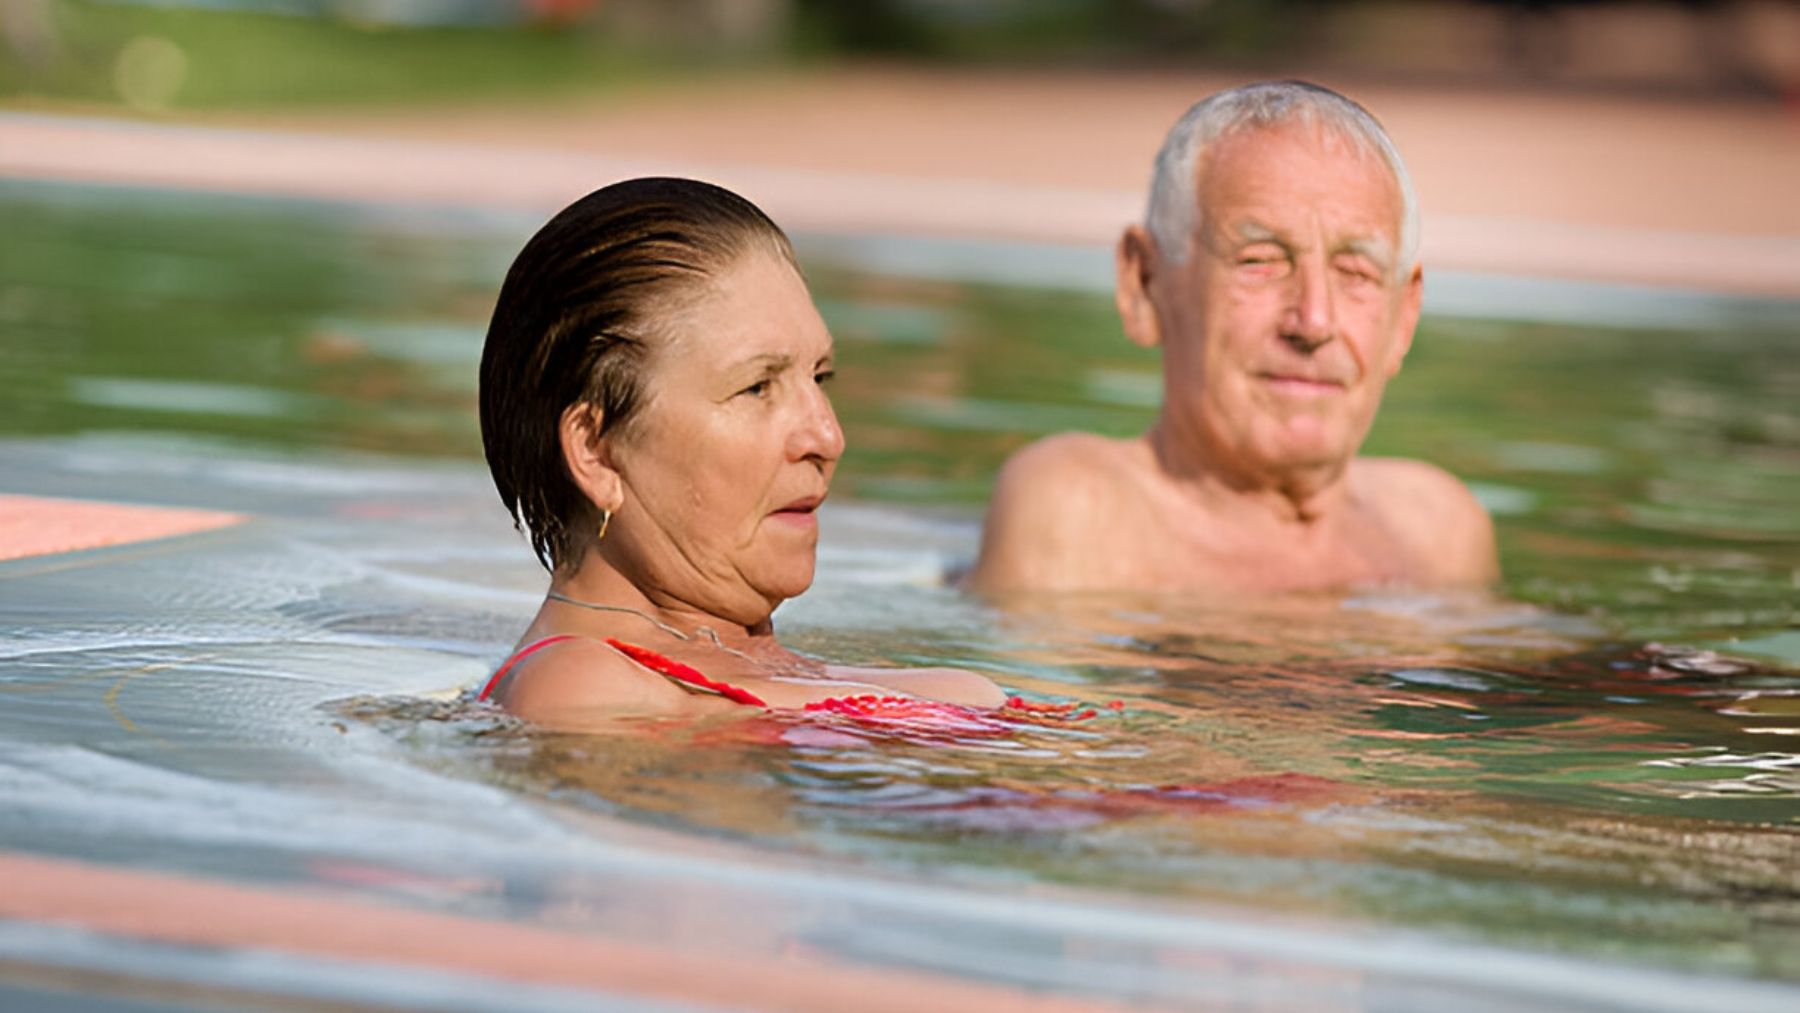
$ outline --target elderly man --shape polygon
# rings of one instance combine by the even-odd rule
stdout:
[[[970,587],[975,590],[1141,590],[1252,593],[1369,586],[1481,584],[1498,576],[1491,522],[1465,485],[1422,461],[1357,457],[1384,390],[1408,351],[1421,308],[1417,202],[1400,156],[1381,126],[1359,105],[1327,89],[1296,82],[1249,84],[1196,104],[1173,128],[1157,158],[1145,224],[1127,228],[1117,246],[1117,308],[1130,341],[1163,349],[1163,404],[1149,432],[1127,441],[1074,432],[1042,439],[1013,455],[999,475]]]

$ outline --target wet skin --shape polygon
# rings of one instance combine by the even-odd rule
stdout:
[[[989,707],[1004,699],[998,688],[980,676],[952,669],[841,669],[795,655],[776,642],[769,616],[779,603],[804,591],[812,581],[818,536],[817,516],[845,442],[824,386],[832,373],[833,342],[793,264],[773,253],[754,251],[702,283],[691,297],[668,311],[665,336],[652,344],[643,385],[648,397],[625,426],[602,427],[589,408],[575,405],[564,416],[562,437],[568,470],[592,502],[612,515],[604,538],[590,545],[579,565],[558,571],[551,589],[572,599],[607,606],[599,611],[548,598],[520,644],[558,633],[577,636],[530,654],[501,684],[495,697],[510,711],[562,729],[603,727],[622,716],[698,714],[740,706],[690,692],[605,645],[607,637],[646,647],[721,681],[740,686],[777,708],[838,696],[901,693]]]
[[[1356,458],[1386,387],[1409,349],[1419,312],[1423,278],[1415,266],[1398,264],[1402,203],[1398,187],[1383,161],[1328,130],[1297,122],[1231,133],[1214,144],[1197,169],[1199,222],[1184,259],[1160,250],[1147,230],[1133,226],[1120,241],[1118,307],[1127,337],[1164,355],[1164,400],[1154,427],[1134,441],[1071,433],[1039,441],[1013,456],[1000,474],[970,586],[980,591],[1076,590],[1284,591],[1395,583],[1432,585],[1486,582],[1496,574],[1491,528],[1479,505],[1457,479],[1421,462]]]

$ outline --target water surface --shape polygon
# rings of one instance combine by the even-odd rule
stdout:
[[[1395,938],[1576,961],[1622,1002],[1661,972],[1800,981],[1800,512],[1800,381],[1793,312],[1719,304],[1674,326],[1595,326],[1429,315],[1371,437],[1372,451],[1429,458],[1469,480],[1497,519],[1507,580],[1495,594],[1301,596],[1255,610],[1199,597],[1068,596],[973,602],[943,584],[973,554],[980,506],[999,460],[1032,437],[1073,427],[1124,436],[1144,428],[1159,396],[1155,358],[1126,344],[1103,294],[870,273],[814,244],[808,272],[841,351],[834,395],[851,445],[826,512],[818,585],[777,617],[789,644],[835,661],[972,665],[1031,700],[1094,712],[981,734],[771,718],[589,738],[538,733],[457,697],[508,651],[544,584],[485,483],[473,415],[475,361],[494,288],[530,221],[6,184],[0,195],[9,238],[0,250],[0,471],[7,491],[248,511],[246,526],[150,545],[0,565],[0,791],[8,810],[0,846],[171,869],[377,890],[414,902],[500,917],[608,925],[581,905],[629,904],[606,873],[627,858],[620,827],[775,863],[751,891],[793,887],[796,861],[848,894],[885,882],[887,911],[912,896],[917,924],[827,932],[843,959],[911,963],[1027,985],[1050,972],[1020,955],[1046,945],[1068,958],[1086,912],[1133,912],[1130,956],[1092,957],[1096,995],[1195,1000],[1198,979],[1138,968],[1157,916],[1185,928],[1275,916],[1293,939]],[[1018,921],[966,920],[919,883],[1018,900]],[[751,947],[823,931],[798,915],[749,934]],[[667,889],[695,891],[703,860],[652,867]],[[1340,993],[1316,982],[1288,998],[1331,1005]],[[1446,953],[1426,947],[1401,966],[1416,974]],[[1640,990],[1678,1009],[1679,985]]]

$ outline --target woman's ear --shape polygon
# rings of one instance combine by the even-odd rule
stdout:
[[[565,410],[560,420],[559,435],[564,461],[572,480],[597,509],[615,513],[624,501],[622,478],[613,466],[607,449],[608,441],[600,435],[604,416],[599,408],[586,402],[578,402]]]
[[[1141,226],[1133,225],[1126,228],[1118,242],[1115,255],[1116,277],[1115,300],[1124,333],[1133,343],[1145,348],[1157,347],[1161,343],[1160,324],[1150,292],[1151,282],[1160,266],[1158,252],[1154,238]]]

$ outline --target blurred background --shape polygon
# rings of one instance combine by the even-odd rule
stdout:
[[[476,368],[496,290],[520,244],[553,212],[601,184],[644,173],[701,176],[740,191],[791,232],[839,354],[832,391],[848,440],[823,523],[819,586],[781,618],[791,645],[839,661],[973,664],[1058,687],[1156,684],[1189,723],[1142,725],[1147,763],[1204,754],[1406,788],[1528,800],[1423,847],[1415,823],[1314,820],[1245,835],[1236,819],[1166,837],[1019,835],[1009,823],[904,822],[905,783],[941,798],[944,761],[741,761],[732,749],[637,754],[580,751],[515,776],[514,739],[393,711],[392,734],[424,768],[566,799],[564,768],[591,771],[605,810],[673,811],[702,790],[749,834],[796,813],[796,855],[855,855],[885,869],[994,869],[1009,882],[1254,891],[1252,903],[1309,905],[1667,967],[1800,980],[1793,881],[1800,590],[1800,1],[1127,0],[0,0],[0,493],[239,512],[254,520],[218,535],[0,565],[0,690],[0,848],[289,876],[323,848],[418,868],[421,840],[446,879],[488,881],[510,863],[553,882],[565,849],[503,829],[505,863],[460,835],[515,811],[413,788],[318,701],[471,684],[505,654],[544,580],[490,490],[476,420]],[[1158,357],[1123,340],[1113,305],[1111,243],[1140,212],[1154,151],[1184,109],[1215,89],[1271,76],[1303,76],[1346,92],[1384,121],[1408,161],[1422,202],[1427,313],[1366,448],[1436,462],[1467,481],[1496,520],[1506,579],[1494,601],[1368,600],[1302,619],[1077,603],[1027,627],[956,594],[942,578],[971,557],[992,478],[1007,453],[1057,430],[1140,434],[1162,398]],[[1122,936],[988,962],[972,931],[932,932],[950,962],[1114,980],[1060,956],[1122,952]],[[989,814],[987,787],[1078,769],[1032,752],[971,769],[971,818]],[[891,942],[821,921],[798,951],[886,952]],[[1390,828],[1397,857],[1361,872],[1310,857],[1361,851]],[[1078,768],[1121,784],[1169,781],[1092,751]],[[1453,658],[1400,681],[1370,657]],[[638,930],[596,886],[593,917]],[[416,833],[388,833],[395,806],[423,813]],[[0,542],[25,526],[0,500]],[[1555,836],[1604,819],[1609,837]]]
[[[1211,67],[1254,71],[1366,73],[1439,84],[1546,85],[1778,97],[1800,87],[1800,29],[1792,0],[864,0],[23,0],[5,0],[7,59],[0,85],[12,100],[85,100],[143,110],[213,109],[230,106],[538,94],[663,79],[708,68],[784,65],[876,58],[960,65],[1143,69]]]
[[[363,451],[479,462],[472,381],[487,314],[511,255],[545,217],[588,190],[631,174],[697,175],[740,190],[795,234],[826,318],[845,349],[837,396],[851,442],[839,489],[851,497],[939,506],[972,520],[1005,453],[1057,429],[1141,432],[1159,398],[1156,360],[1123,342],[1111,307],[1110,244],[1140,210],[1153,153],[1180,112],[1210,91],[1257,78],[1298,75],[1336,87],[1367,105],[1397,137],[1423,200],[1428,322],[1370,440],[1373,450],[1428,457],[1473,480],[1501,524],[1513,592],[1550,600],[1627,595],[1671,541],[1711,539],[1689,559],[1729,594],[1731,574],[1748,566],[1771,601],[1791,601],[1800,473],[1800,373],[1792,364],[1800,275],[1800,0],[1557,2],[1429,0],[0,0],[0,437],[28,440],[173,438],[261,451]],[[1619,579],[1582,589],[1537,575],[1621,558]],[[1572,536],[1636,547],[1573,551]]]
[[[549,211],[606,179],[639,172],[687,172],[743,187],[796,230],[993,236],[1105,246],[1137,212],[1150,158],[1164,130],[1190,102],[1217,88],[1260,77],[1302,76],[1338,87],[1370,106],[1396,135],[1422,190],[1431,267],[1652,283],[1782,296],[1800,295],[1800,270],[1778,264],[1794,248],[1727,240],[1800,236],[1800,206],[1791,183],[1800,168],[1800,0],[420,0],[0,0],[0,105],[16,114],[0,127],[0,175],[195,189]],[[100,126],[114,120],[215,129],[124,134]]]

